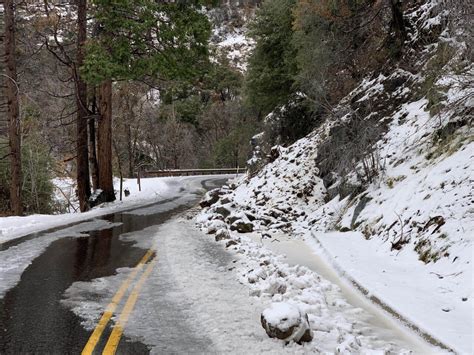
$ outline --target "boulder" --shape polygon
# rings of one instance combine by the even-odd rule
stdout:
[[[241,219],[241,217],[233,214],[229,216],[226,219],[226,220],[229,224],[233,224],[236,221],[240,219]]]
[[[229,216],[231,212],[230,211],[229,209],[221,205],[222,206],[218,206],[214,208],[215,213],[220,215],[224,217],[225,218]]]
[[[268,157],[268,160],[270,163],[275,161],[280,155],[280,148],[279,146],[275,146],[271,148],[270,153]]]
[[[246,217],[250,220],[248,221],[255,221],[256,219],[256,217],[252,214],[248,212],[245,212]]]
[[[226,196],[222,198],[221,201],[222,204],[227,204],[231,202],[231,200],[229,199],[230,198]]]
[[[312,332],[310,328],[307,314],[303,312],[295,305],[283,302],[278,302],[276,303],[272,303],[270,307],[264,310],[261,315],[261,323],[266,332],[269,337],[283,340],[287,342],[293,341],[299,344],[303,342],[310,342],[313,337]]]
[[[207,225],[207,233],[209,234],[213,234],[222,229],[222,228],[226,228],[226,224],[222,221],[217,219],[210,221]]]
[[[230,247],[238,244],[238,242],[234,240],[229,240],[226,244],[226,248],[229,248]]]
[[[220,190],[218,189],[215,189],[208,191],[204,196],[200,203],[200,205],[202,208],[209,207],[216,203],[219,199],[220,195]]]
[[[238,220],[231,224],[231,226],[230,229],[236,231],[240,233],[248,233],[253,232],[254,226],[250,221]]]
[[[216,242],[219,241],[223,240],[230,239],[230,234],[227,229],[222,228],[217,231],[215,237]]]

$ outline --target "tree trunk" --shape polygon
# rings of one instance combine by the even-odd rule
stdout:
[[[92,186],[94,190],[98,189],[98,165],[97,161],[96,140],[96,135],[95,118],[91,118],[89,121],[89,161],[90,169],[92,180]],[[94,113],[95,115],[95,110]]]
[[[23,211],[22,204],[21,188],[22,178],[21,152],[20,120],[18,91],[15,54],[16,45],[15,40],[14,0],[4,0],[5,42],[5,53],[6,73],[7,77],[6,82],[7,114],[9,125],[10,168],[11,179],[10,182],[10,205],[12,213],[16,215],[21,215]]]
[[[79,202],[81,212],[87,211],[89,207],[88,201],[91,194],[90,177],[89,170],[88,135],[87,85],[80,76],[79,69],[82,65],[84,60],[84,44],[87,38],[87,21],[86,17],[87,5],[87,0],[77,0],[78,13],[77,26],[78,30],[77,41],[77,57],[75,71],[76,95],[77,116],[76,127],[76,131],[77,137],[76,141],[77,159],[77,191]]]
[[[98,123],[97,141],[98,147],[98,155],[99,177],[98,182],[99,188],[104,192],[106,202],[115,200],[115,197],[113,185],[112,164],[112,80],[107,80],[99,86],[99,111],[100,115]]]
[[[129,178],[133,178],[134,172],[134,152],[132,148],[131,126],[128,122],[127,122],[125,126],[126,128],[127,145],[128,163],[128,176]]]
[[[392,26],[393,26],[397,36],[400,40],[402,44],[406,39],[407,37],[405,22],[404,20],[403,13],[402,4],[400,0],[390,0],[390,3],[392,15]]]

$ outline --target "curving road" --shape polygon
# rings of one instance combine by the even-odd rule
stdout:
[[[19,281],[5,292],[0,300],[0,354],[80,354],[92,333],[81,324],[81,320],[63,301],[66,292],[74,283],[85,282],[116,274],[119,268],[135,268],[147,251],[136,246],[135,242],[124,240],[121,236],[159,225],[194,205],[200,197],[201,189],[196,189],[184,200],[181,195],[146,206],[148,212],[144,214],[124,212],[110,214],[91,221],[82,222],[74,225],[34,234],[3,244],[0,253],[11,254],[29,248],[35,257],[22,273]],[[149,350],[143,343],[128,340],[126,336],[115,334],[119,353],[147,354]],[[96,353],[101,352],[112,331],[111,322],[108,322],[93,349]],[[221,185],[226,181],[221,177],[195,177],[202,181],[202,185],[206,190]],[[11,277],[7,265],[0,265],[0,281],[8,283]],[[32,251],[48,240],[52,241],[37,255]],[[153,262],[154,255],[149,255],[142,268]],[[16,272],[12,266],[11,274]],[[123,302],[128,299],[125,295]]]

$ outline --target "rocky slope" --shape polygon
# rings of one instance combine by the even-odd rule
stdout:
[[[337,105],[333,112],[315,131],[288,147],[274,147],[268,163],[255,176],[246,176],[227,187],[209,194],[203,204],[205,208],[199,219],[200,226],[208,232],[232,238],[239,249],[240,233],[256,232],[263,238],[271,238],[282,232],[307,240],[309,245],[316,243],[346,276],[361,287],[376,295],[384,304],[423,332],[431,335],[446,347],[461,352],[472,351],[472,261],[474,230],[474,173],[474,133],[472,127],[474,107],[474,66],[469,58],[469,47],[451,32],[442,26],[448,13],[439,9],[438,2],[433,0],[413,8],[406,16],[413,28],[405,57],[399,64],[367,77]],[[337,151],[331,159],[346,160],[352,169],[343,176],[332,170],[333,164],[321,159],[322,152]],[[364,155],[354,155],[360,144],[366,144]],[[359,132],[345,142],[344,137],[349,132]],[[439,32],[435,39],[426,35]]]

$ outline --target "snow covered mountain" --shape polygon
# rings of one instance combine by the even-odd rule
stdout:
[[[229,61],[232,66],[243,72],[245,71],[248,57],[253,46],[253,41],[247,35],[248,30],[247,25],[255,13],[256,7],[259,1],[254,1],[247,4],[241,4],[238,2],[227,2],[218,7],[214,7],[207,12],[209,19],[213,26],[210,42],[214,45],[217,56],[225,56]]]

